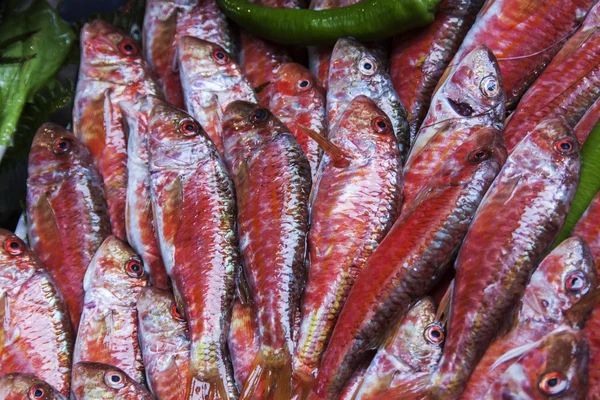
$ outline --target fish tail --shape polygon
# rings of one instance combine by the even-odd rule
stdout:
[[[299,371],[294,371],[292,382],[292,400],[306,400],[308,397],[314,385],[315,381],[313,375],[304,373]]]
[[[229,400],[233,398],[228,393],[226,381],[222,378],[217,375],[202,378],[191,374],[187,379],[186,386],[186,390],[184,399],[189,400]]]
[[[269,398],[275,400],[289,400],[291,397],[291,372],[292,368],[291,361],[291,357],[287,354],[281,357],[273,357],[265,356],[263,352],[259,352],[253,362],[251,371],[240,395],[239,400],[245,400]]]

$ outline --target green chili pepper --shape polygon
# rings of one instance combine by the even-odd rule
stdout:
[[[555,247],[570,236],[571,231],[589,206],[591,202],[600,189],[600,123],[598,123],[589,135],[582,148],[582,164],[580,181],[579,186],[564,225],[558,237],[552,246]]]
[[[324,10],[292,9],[272,8],[250,3],[248,0],[216,0],[226,15],[240,26],[253,34],[284,44],[311,45],[335,43],[338,38],[350,36],[365,41],[382,39],[430,23],[434,20],[434,13],[441,0],[369,0],[350,6]]]

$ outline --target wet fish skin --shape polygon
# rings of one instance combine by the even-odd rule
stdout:
[[[75,345],[73,360],[75,364],[82,361],[108,364],[120,368],[132,379],[141,384],[145,383],[144,367],[138,339],[138,321],[136,305],[141,289],[148,285],[148,277],[145,273],[141,258],[125,243],[112,234],[103,242],[90,263],[84,279],[85,298],[83,311]],[[74,375],[73,380],[79,378]]]
[[[422,191],[421,196],[410,209],[401,215],[385,238],[374,252],[357,278],[339,317],[323,359],[311,399],[334,399],[365,355],[366,351],[376,345],[386,330],[399,316],[405,312],[413,301],[426,295],[443,273],[462,241],[477,207],[503,164],[506,154],[501,131],[485,128],[470,137],[469,141],[454,150],[443,169],[430,179],[431,185]]]
[[[15,373],[11,373],[0,376],[0,397],[5,400],[29,400],[37,395],[44,400],[67,400],[67,398],[57,390],[44,381],[31,374]]]
[[[126,236],[125,212],[127,180],[127,157],[126,138],[120,109],[118,105],[118,101],[133,101],[138,94],[144,95],[148,94],[159,95],[159,90],[150,67],[142,58],[141,52],[133,39],[103,20],[96,20],[83,26],[81,33],[81,62],[73,109],[73,132],[89,150],[102,178],[113,233],[124,240]]]
[[[258,102],[255,92],[230,54],[221,47],[213,43],[189,36],[184,36],[179,39],[177,50],[178,61],[186,108],[190,115],[196,119],[207,133],[221,154],[223,153],[222,134],[222,121],[223,113],[228,104],[236,100],[242,100],[252,102]]]
[[[154,396],[144,387],[132,379],[124,372],[118,368],[111,365],[89,362],[79,362],[73,366],[73,376],[76,377],[73,382],[73,389],[72,394],[75,400],[155,400]]]
[[[516,348],[534,343],[556,329],[567,326],[577,328],[581,326],[593,308],[593,303],[581,311],[581,316],[567,316],[567,314],[578,301],[587,297],[597,286],[596,268],[588,246],[580,237],[573,237],[564,241],[547,256],[538,266],[526,288],[515,323],[508,333],[496,339],[490,346],[473,372],[461,397],[465,400],[482,398],[491,386],[517,359],[512,360],[496,365],[499,358]]]
[[[184,112],[173,107],[163,101],[153,107],[148,125],[150,134],[149,139],[151,191],[156,229],[165,267],[171,279],[180,310],[184,310],[188,324],[191,344],[190,357],[191,376],[207,385],[209,390],[216,390],[223,399],[235,398],[236,392],[231,366],[226,356],[227,334],[229,327],[236,275],[239,265],[235,224],[236,208],[234,186],[214,144],[196,121]],[[199,265],[197,260],[204,260]]]
[[[391,120],[398,143],[403,160],[406,156],[409,149],[409,132],[407,120],[407,112],[400,100],[394,88],[386,67],[385,62],[376,52],[371,51],[365,46],[351,38],[341,38],[337,42],[331,55],[327,92],[327,119],[330,132],[335,130],[341,114],[355,97],[364,95],[372,99]]]
[[[452,308],[444,352],[437,371],[432,376],[429,398],[455,399],[460,395],[469,376],[497,333],[505,315],[511,311],[525,290],[525,286],[535,266],[557,236],[566,216],[578,185],[580,166],[579,144],[564,120],[560,119],[550,119],[539,124],[510,156],[479,207],[460,250],[455,267],[457,272],[452,300]]]
[[[434,22],[424,29],[394,37],[390,59],[390,74],[396,90],[402,102],[408,110],[408,121],[410,129],[410,144],[414,142],[417,132],[427,113],[434,90],[445,69],[458,49],[463,39],[472,25],[478,12],[485,0],[444,0],[440,5]]]
[[[373,252],[392,226],[397,217],[402,198],[401,161],[396,138],[390,120],[367,96],[357,96],[340,117],[340,122],[334,131],[330,132],[329,140],[344,152],[349,164],[341,167],[330,155],[324,155],[319,167],[313,191],[313,199],[311,209],[311,228],[308,238],[308,247],[310,263],[307,282],[303,300],[301,324],[293,364],[295,378],[306,383],[313,381],[335,323],[356,278]]]
[[[228,345],[233,366],[236,384],[241,392],[252,370],[252,364],[260,350],[259,336],[255,310],[251,304],[245,304],[237,297],[235,298],[232,313],[231,324],[228,336]]]
[[[12,373],[35,374],[57,389],[52,389],[67,397],[70,391],[70,374],[74,337],[66,303],[53,280],[43,265],[25,243],[9,231],[0,228],[0,375]],[[18,390],[28,383],[33,384],[31,377],[16,377],[3,381],[0,377],[0,396],[5,389],[17,396],[12,390]],[[48,391],[49,397],[52,392]]]
[[[39,128],[35,135],[29,157],[27,192],[28,235],[32,249],[44,264],[67,302],[70,317],[74,328],[78,327],[83,304],[83,279],[87,268],[94,254],[111,230],[109,216],[103,190],[101,177],[93,164],[93,160],[83,144],[70,132],[55,124],[47,123]]]

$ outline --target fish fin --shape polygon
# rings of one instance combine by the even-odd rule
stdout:
[[[2,354],[4,346],[6,334],[4,326],[4,321],[6,317],[6,296],[7,295],[4,294],[0,295],[0,354]]]
[[[389,388],[370,398],[370,399],[375,400],[408,399],[413,400],[426,400],[430,399],[429,390],[431,386],[430,375],[428,374],[424,374],[418,376],[411,380],[404,383],[400,386]]]
[[[454,289],[455,280],[452,280],[446,292],[441,300],[436,314],[435,319],[443,325],[446,325],[447,322],[451,313],[452,297]]]
[[[589,292],[585,295],[568,310],[566,311],[565,316],[565,320],[571,324],[578,327],[578,328],[582,328],[592,311],[600,301],[600,287],[594,290]]]
[[[271,82],[272,81],[268,81],[261,84],[254,88],[255,93],[259,93],[267,87]]]
[[[226,387],[226,385],[221,378],[217,377],[216,378],[204,379],[198,377],[194,377],[191,373],[187,378],[185,395],[184,399],[191,400],[191,399],[206,400],[230,400]]]
[[[287,354],[280,358],[271,360],[267,358],[259,351],[253,362],[252,369],[240,395],[239,400],[248,400],[256,398],[257,389],[263,386],[264,395],[259,398],[267,398],[275,400],[289,400],[291,396],[291,357]]]

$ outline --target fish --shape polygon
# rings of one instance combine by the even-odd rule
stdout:
[[[236,398],[236,390],[230,363],[227,357],[227,335],[229,328],[236,275],[239,268],[238,240],[235,227],[236,209],[234,185],[216,147],[199,123],[186,113],[163,102],[158,102],[151,111],[148,126],[148,146],[150,158],[151,192],[155,225],[162,256],[166,270],[171,280],[179,308],[184,314],[188,324],[190,339],[190,376],[198,381],[200,399],[218,395],[223,400]],[[181,382],[190,391],[192,382]]]
[[[411,303],[427,294],[442,276],[461,243],[478,206],[506,159],[506,152],[501,131],[483,127],[460,146],[454,149],[439,172],[429,178],[430,185],[423,190],[411,208],[400,215],[386,236],[373,253],[357,277],[335,326],[321,365],[310,399],[334,399],[370,349],[378,347],[386,332],[408,309]]]
[[[539,342],[539,346],[530,350],[524,354],[495,381],[481,399],[488,400],[502,399],[513,400],[533,400],[555,398],[582,400],[586,399],[588,386],[587,377],[589,369],[588,362],[588,344],[580,330],[568,330],[563,332],[551,333]]]
[[[501,362],[515,349],[535,343],[549,333],[562,327],[581,328],[594,306],[594,302],[584,301],[590,298],[597,286],[596,268],[588,246],[580,237],[571,237],[563,242],[544,258],[533,274],[526,288],[514,325],[509,332],[495,340],[490,346],[473,372],[461,397],[465,400],[482,398],[492,385],[517,359]],[[577,315],[572,315],[577,308]]]
[[[38,383],[44,387],[53,387],[52,391],[56,391],[67,397],[70,392],[71,366],[74,338],[73,330],[65,301],[51,276],[33,252],[27,247],[23,241],[9,231],[0,228],[0,375],[15,373],[34,374],[45,382],[35,381],[30,377],[22,378],[16,376],[3,381],[0,377],[0,399],[3,390],[21,390],[26,383],[30,386]]]
[[[240,240],[240,247],[249,294],[256,311],[260,346],[260,350],[253,362],[252,370],[240,396],[241,400],[253,398],[256,389],[267,377],[266,394],[277,400],[290,398],[290,384],[294,344],[293,333],[300,296],[300,286],[304,273],[305,244],[308,231],[308,206],[311,183],[310,166],[302,149],[285,125],[266,109],[256,104],[242,101],[234,101],[226,108],[223,120],[223,138],[225,161],[235,184],[238,208],[238,229]]]
[[[395,222],[402,200],[402,185],[400,153],[391,122],[384,112],[369,98],[361,95],[355,98],[340,117],[341,121],[329,136],[329,140],[342,153],[341,158],[324,155],[319,167],[313,191],[311,210],[311,228],[308,236],[309,270],[303,301],[300,330],[294,355],[293,369],[295,380],[300,387],[312,386],[323,354],[339,313],[356,278],[373,252]]]
[[[467,380],[493,339],[499,332],[504,317],[512,311],[525,291],[525,287],[535,267],[557,236],[563,224],[578,186],[581,161],[579,144],[564,119],[549,119],[539,124],[519,145],[511,154],[481,203],[460,249],[455,265],[456,273],[449,324],[442,359],[429,381],[429,389],[417,389],[418,394],[423,390],[428,399],[456,399],[463,390]]]
[[[354,400],[357,392],[360,388],[360,386],[368,368],[371,360],[365,360],[356,370],[352,376],[344,387],[337,399],[340,400]]]
[[[475,22],[463,41],[448,69],[452,70],[470,51],[480,45],[486,44],[498,59],[506,92],[507,109],[512,111],[523,94],[558,52],[565,42],[581,24],[591,7],[595,4],[595,0],[487,0],[477,17]]]
[[[574,128],[590,108],[600,97],[600,88],[595,84],[600,78],[600,5],[596,4],[590,11],[582,25],[572,37],[567,41],[544,71],[523,96],[516,109],[511,115],[505,129],[505,137],[509,154],[521,140],[541,121],[548,118],[560,116],[564,117],[570,127]],[[575,132],[580,144],[584,143],[588,135]]]
[[[139,337],[148,386],[158,400],[171,400],[186,399],[186,387],[182,383],[190,381],[189,373],[190,347],[190,341],[184,313],[179,310],[174,298],[170,292],[153,287],[147,287],[142,289],[137,301],[137,306],[139,325]]]
[[[140,258],[128,245],[112,234],[103,243],[96,253],[87,270],[84,281],[85,294],[83,311],[73,354],[73,364],[83,361],[107,364],[120,368],[132,379],[145,385],[144,368],[140,346],[138,340],[138,318],[136,305],[141,289],[148,285],[148,278]],[[73,375],[73,382],[79,377]]]
[[[241,391],[245,384],[252,369],[253,362],[260,350],[259,336],[255,310],[252,305],[237,297],[234,301],[232,313],[231,324],[228,336],[228,346],[233,367],[237,387]]]
[[[370,51],[366,46],[351,38],[342,38],[337,41],[331,56],[327,92],[327,119],[330,132],[335,130],[343,112],[354,98],[360,95],[364,95],[372,99],[377,105],[391,120],[401,154],[404,160],[409,149],[409,132],[407,118],[407,112],[400,100],[394,88],[383,59],[375,52]]]
[[[311,177],[314,183],[321,154],[318,142],[311,138],[306,130],[310,130],[325,139],[328,135],[326,116],[326,92],[312,73],[301,64],[290,62],[280,66],[277,73],[266,87],[258,93],[259,102],[268,109],[287,126],[302,148],[309,162],[311,169]]]
[[[222,135],[222,120],[224,111],[228,104],[236,100],[242,100],[256,103],[258,101],[255,92],[230,54],[219,45],[189,36],[183,36],[178,40],[177,47],[178,62],[186,108],[190,115],[197,120],[215,144],[220,153],[223,154]]]
[[[147,145],[148,137],[147,126],[149,117],[156,98],[151,96],[141,96],[133,103],[120,101],[119,105],[125,122],[128,139],[127,144],[127,167],[126,220],[127,241],[137,254],[141,256],[143,264],[153,286],[166,290],[170,290],[170,284],[161,255],[154,224],[150,191],[150,184],[149,157]]]
[[[144,54],[145,58],[157,72],[159,84],[164,92],[167,101],[182,110],[185,106],[179,73],[177,69],[176,53],[178,38],[189,35],[213,42],[225,48],[228,52],[233,53],[235,49],[232,32],[227,21],[214,0],[149,0],[146,4],[142,33]]]
[[[478,12],[484,4],[485,0],[442,0],[433,23],[424,29],[410,32],[394,37],[390,58],[390,75],[395,88],[401,101],[407,108],[410,133],[410,144],[414,141],[420,126],[426,116],[434,89],[473,23]]]
[[[28,221],[28,235],[32,249],[43,263],[56,283],[68,306],[73,328],[78,329],[84,298],[83,281],[85,272],[96,251],[104,240],[111,232],[110,219],[100,176],[87,149],[72,133],[57,124],[45,123],[36,131],[29,156],[26,205]]]
[[[584,143],[587,138],[600,119],[600,97],[590,106],[586,112],[581,118],[574,128],[574,132],[580,143]]]
[[[243,74],[248,80],[252,87],[257,88],[267,84],[277,77],[279,68],[284,64],[292,62],[292,58],[285,46],[264,40],[245,31],[240,34],[241,45],[240,60],[240,64]]]
[[[125,372],[114,366],[100,363],[88,362],[79,362],[73,366],[73,374],[74,378],[72,395],[75,400],[155,400],[154,396],[143,386],[128,376]]]
[[[141,51],[133,39],[104,20],[95,20],[84,25],[81,31],[80,45],[82,50],[80,67],[73,108],[73,132],[88,149],[102,178],[109,211],[112,232],[122,240],[126,240],[126,225],[125,218],[127,179],[127,147],[121,112],[118,106],[118,101],[132,101],[138,93],[142,95],[148,94],[161,95],[151,67],[143,60]]]
[[[67,400],[67,397],[46,382],[31,374],[13,373],[0,376],[0,398],[7,400],[35,400],[39,399],[48,400]]]

